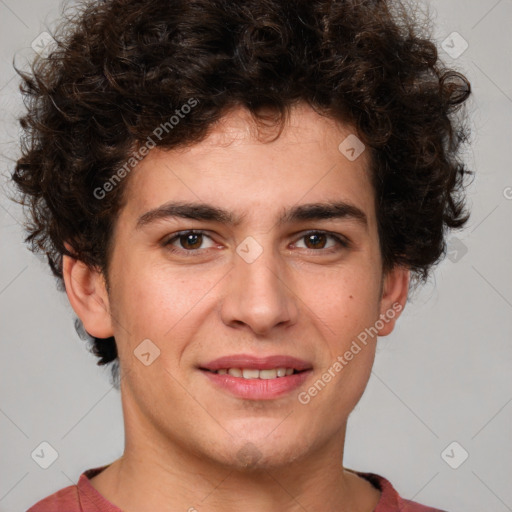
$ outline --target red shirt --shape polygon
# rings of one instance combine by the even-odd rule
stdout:
[[[108,466],[103,466],[87,470],[81,475],[77,484],[64,488],[36,503],[26,512],[123,512],[119,508],[104,498],[91,484],[89,478],[93,477]],[[432,508],[401,498],[388,480],[383,477],[373,473],[354,472],[367,480],[382,493],[380,499],[373,512],[445,512],[439,509]]]

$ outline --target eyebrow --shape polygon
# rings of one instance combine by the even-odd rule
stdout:
[[[135,229],[140,229],[149,224],[161,219],[172,218],[180,218],[214,222],[235,226],[239,225],[247,214],[238,215],[224,209],[205,203],[177,202],[172,201],[146,212],[138,218]],[[335,201],[333,202],[304,204],[284,210],[277,221],[277,225],[289,224],[301,221],[312,221],[336,219],[351,219],[360,223],[366,228],[368,224],[367,216],[361,209],[354,205],[343,201]]]

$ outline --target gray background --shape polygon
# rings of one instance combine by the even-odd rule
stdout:
[[[451,256],[438,266],[431,282],[412,297],[392,336],[380,339],[374,371],[366,392],[349,421],[345,464],[354,469],[379,473],[389,479],[403,497],[455,511],[512,511],[512,384],[512,231],[512,175],[510,171],[512,135],[512,0],[434,0],[422,3],[436,13],[435,32],[440,43],[456,30],[469,44],[467,51],[456,59],[439,50],[447,62],[467,73],[475,91],[471,102],[473,143],[466,156],[470,167],[478,172],[468,192],[472,214],[468,227],[451,240]],[[21,210],[3,194],[0,201],[1,258],[0,277],[0,306],[1,370],[0,425],[3,448],[0,479],[0,512],[23,511],[38,500],[63,487],[75,483],[83,470],[109,463],[121,455],[123,447],[122,416],[118,392],[110,386],[108,370],[98,368],[73,328],[73,313],[64,293],[58,292],[45,261],[32,255],[22,243]],[[32,55],[31,42],[54,23],[60,9],[57,0],[0,0],[0,97],[1,119],[0,147],[3,190],[16,157],[17,117],[21,107],[12,60],[14,53],[22,60]],[[57,460],[45,471],[30,456],[43,440],[51,444],[59,454]],[[460,462],[465,449],[470,456],[455,470],[444,461],[441,454],[454,440],[459,444],[444,457],[453,465]],[[447,39],[457,49],[460,42]]]

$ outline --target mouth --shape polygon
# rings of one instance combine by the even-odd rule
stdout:
[[[263,358],[246,355],[237,355],[220,358],[203,365],[198,368],[217,389],[240,398],[254,400],[266,400],[278,398],[290,393],[302,384],[312,371],[312,365],[306,361],[287,356],[271,356]]]
[[[279,368],[268,369],[246,368],[224,368],[217,370],[202,369],[205,371],[209,371],[221,375],[229,375],[233,377],[241,378],[249,380],[254,379],[259,379],[266,380],[285,377],[302,372],[293,368],[292,368],[279,367]],[[301,371],[307,371],[306,369]]]

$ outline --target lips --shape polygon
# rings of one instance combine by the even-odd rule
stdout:
[[[262,400],[278,398],[290,392],[304,382],[312,369],[312,365],[306,361],[290,356],[279,355],[264,357],[256,357],[244,354],[221,357],[198,367],[215,386],[237,397],[247,399]]]
[[[216,370],[215,373],[222,375],[228,374],[234,377],[240,377],[246,379],[263,379],[265,380],[275,378],[281,378],[298,372],[292,368],[278,367],[279,368],[266,369],[258,370],[260,369],[244,368],[226,368]]]
[[[276,355],[264,357],[256,357],[242,354],[242,355],[225,356],[214,360],[200,366],[201,369],[212,371],[217,371],[223,369],[237,368],[241,369],[268,370],[280,368],[290,368],[298,372],[305,370],[311,369],[312,365],[306,361],[290,356],[280,355]]]

